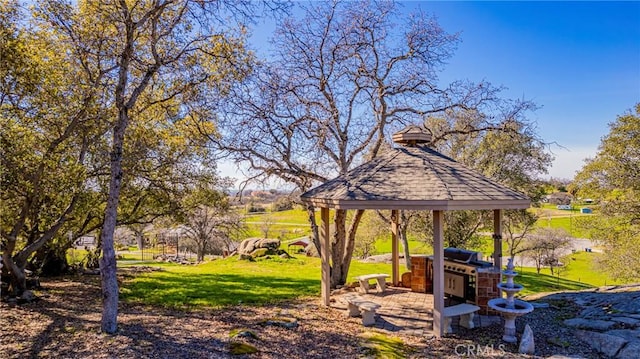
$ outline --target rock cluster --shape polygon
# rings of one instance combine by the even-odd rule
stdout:
[[[620,359],[635,359],[639,357],[640,349],[640,285],[632,286],[606,287],[575,293],[561,293],[552,295],[544,299],[562,299],[571,300],[582,308],[577,317],[564,320],[564,325],[576,329],[575,335],[580,339],[606,357]]]
[[[237,249],[237,253],[241,259],[251,260],[258,257],[263,257],[271,255],[276,255],[284,258],[288,258],[290,257],[286,251],[279,249],[281,243],[279,239],[259,238],[249,238],[242,241]]]

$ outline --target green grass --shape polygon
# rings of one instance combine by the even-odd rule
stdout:
[[[320,259],[301,256],[287,261],[279,258],[254,262],[239,261],[234,257],[196,265],[186,266],[168,263],[145,262],[138,251],[124,253],[118,266],[145,265],[160,267],[161,271],[149,272],[125,277],[122,287],[122,298],[127,301],[177,308],[204,307],[217,307],[241,303],[258,305],[283,301],[306,296],[320,296]],[[597,253],[577,252],[570,258],[568,268],[557,275],[551,276],[547,267],[538,275],[533,268],[516,268],[520,274],[515,280],[525,286],[521,294],[562,290],[573,290],[616,283],[598,271],[593,261]],[[273,222],[270,233],[271,238],[281,236],[284,241],[310,234],[305,210],[296,209],[287,211],[266,213],[268,220]],[[568,211],[554,211],[566,216],[560,217],[542,218],[537,225],[565,228],[576,237],[585,237],[575,226],[575,219],[581,215],[576,213],[567,218]],[[391,273],[391,264],[362,263],[353,259],[347,281],[353,282],[355,276],[373,273]],[[260,223],[266,214],[247,216],[250,228],[249,236],[261,237]],[[410,240],[409,245],[411,254],[431,254],[433,249],[422,241]],[[475,250],[487,255],[493,252],[493,240],[486,235]],[[376,241],[376,254],[391,252],[391,239],[387,237]],[[158,253],[145,249],[145,259],[149,259],[149,255]],[[507,253],[506,241],[502,252]],[[73,252],[73,256],[77,257],[82,254]]]
[[[514,278],[514,282],[523,285],[523,290],[517,294],[521,296],[538,293],[559,291],[570,290],[568,291],[585,289],[594,287],[585,283],[581,283],[567,278],[554,276],[547,274],[549,271],[541,271],[541,274],[536,274],[535,268],[518,268],[517,271],[519,275]]]
[[[432,254],[433,252],[431,246],[422,241],[414,240],[409,240],[408,242],[411,254]],[[383,239],[379,239],[375,242],[376,254],[392,253],[392,242],[390,238],[385,238]],[[402,244],[399,243],[399,250],[402,254]]]
[[[408,242],[411,254],[433,254],[433,249],[430,245],[423,241],[413,240],[409,240]],[[493,252],[493,239],[488,236],[482,236],[480,244],[475,247],[468,249],[480,252],[485,256],[487,256]],[[392,243],[390,238],[386,238],[384,239],[380,239],[375,242],[376,254],[392,253]],[[506,241],[503,241],[503,253],[507,253],[508,247]],[[402,255],[402,245],[399,243],[399,250]]]
[[[414,350],[413,348],[407,345],[399,338],[376,333],[377,334],[368,334],[364,337],[364,341],[363,345],[366,349],[367,357],[385,359],[389,359],[396,358],[400,359],[409,357]]]
[[[518,283],[523,284],[525,288],[518,294],[525,295],[535,293],[568,290],[577,290],[608,285],[612,285],[625,284],[623,282],[612,278],[597,269],[597,258],[603,254],[597,253],[577,252],[564,259],[567,263],[566,269],[560,271],[560,275],[556,271],[552,276],[549,268],[542,268],[540,274],[537,273],[535,268],[521,267],[517,267],[516,270],[519,274],[514,280]]]
[[[163,254],[168,255],[175,255],[175,250],[166,249],[164,250],[160,247],[153,247],[149,248],[145,248],[142,251],[137,249],[130,251],[122,251],[119,255],[121,259],[130,260],[152,260],[155,256]]]
[[[122,286],[121,295],[123,300],[174,308],[209,307],[217,307],[236,304],[267,304],[308,296],[318,296],[320,292],[320,259],[301,256],[287,260],[275,258],[253,262],[240,261],[233,257],[201,264],[184,266],[170,263],[136,262],[136,265],[148,265],[161,268],[161,270],[127,277]],[[377,272],[391,273],[390,264],[370,264],[353,261],[348,278],[352,282],[354,276]],[[123,267],[131,266],[125,261],[120,261],[119,265]]]
[[[268,221],[272,223],[269,228],[268,238],[279,238],[284,241],[310,235],[311,231],[310,225],[308,221],[308,214],[306,210],[296,209],[291,210],[274,212],[268,212],[257,214],[250,214],[245,217],[247,228],[246,238],[257,237],[265,237],[262,228],[264,226],[263,222]],[[320,220],[320,214],[317,210],[315,214],[316,220],[319,226]],[[333,218],[330,212],[330,220]]]
[[[79,249],[71,248],[67,250],[66,254],[67,260],[69,264],[75,264],[80,263],[85,260],[88,253],[88,251],[84,249]]]
[[[245,216],[246,222],[261,222],[263,218],[268,217],[271,221],[276,222],[296,224],[309,226],[308,218],[308,214],[306,210],[294,209],[290,210],[275,212],[268,212],[257,214],[249,214]],[[315,212],[316,221],[319,223],[320,221],[320,212],[319,210]],[[333,210],[330,213],[330,218],[332,221],[333,214]]]
[[[284,241],[292,239],[310,235],[310,229],[309,225],[297,227],[293,227],[290,225],[274,223],[274,224],[270,226],[267,238],[279,238]],[[247,227],[246,238],[260,237],[264,237],[264,233],[261,227],[263,224],[247,222]]]
[[[542,268],[538,276],[535,268],[519,267],[516,270],[521,274],[514,280],[519,281],[525,286],[524,294],[559,290],[573,290],[610,285],[624,284],[624,282],[614,279],[597,269],[597,258],[603,254],[598,253],[577,252],[564,259],[567,263],[566,269],[562,270],[558,276],[557,272],[552,276],[549,268]]]
[[[190,266],[165,264],[162,271],[147,273],[134,277],[124,283],[122,291],[123,299],[133,302],[143,300],[147,304],[151,304],[175,308],[202,307],[217,307],[235,304],[265,304],[298,297],[318,294],[320,273],[318,264],[311,261],[294,259],[290,260],[277,259],[254,262],[238,261],[235,256],[226,259]]]
[[[571,216],[561,217],[541,218],[536,222],[536,226],[539,227],[564,228],[570,236],[578,238],[591,238],[587,231],[583,230],[577,226],[578,218],[583,217],[594,216],[587,214],[577,214]]]
[[[217,307],[239,304],[261,305],[280,302],[302,297],[315,297],[320,295],[320,259],[299,256],[288,260],[277,258],[252,262],[238,260],[234,257],[218,260],[197,265],[189,265],[121,260],[118,266],[125,268],[134,265],[147,265],[159,268],[159,270],[132,275],[125,274],[121,289],[121,296],[123,301],[181,309]],[[514,281],[525,287],[518,295],[567,290],[579,290],[609,284],[623,284],[614,281],[596,270],[594,261],[600,253],[577,252],[570,256],[568,268],[559,275],[551,275],[548,268],[542,269],[541,273],[537,275],[535,268],[517,267],[518,275]],[[364,263],[354,260],[351,264],[348,281],[353,284],[355,276],[374,273],[391,273],[391,265],[382,263]],[[401,267],[400,271],[405,272],[405,268]]]

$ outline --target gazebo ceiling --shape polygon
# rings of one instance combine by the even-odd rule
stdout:
[[[422,144],[430,141],[430,136],[417,126],[411,126],[393,135],[395,141],[404,145],[393,149],[377,158],[363,164],[346,173],[302,194],[301,199],[318,207],[326,207],[340,209],[410,209],[419,210],[512,209],[527,208],[531,205],[528,197],[492,180],[485,176]]]

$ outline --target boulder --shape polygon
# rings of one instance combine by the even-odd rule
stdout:
[[[633,318],[624,316],[621,316],[617,317],[612,317],[611,320],[632,327],[640,327],[640,319]]]
[[[275,319],[270,319],[263,322],[264,325],[269,326],[275,326],[284,328],[289,329],[294,329],[298,327],[298,323],[296,319],[294,318],[273,318]]]
[[[19,300],[21,302],[25,303],[29,303],[34,301],[38,298],[33,294],[33,292],[29,290],[25,290]]]
[[[263,238],[265,239],[260,239],[257,244],[257,248],[264,248],[269,249],[274,251],[278,249],[279,248],[281,243],[279,239],[275,239]]]
[[[252,345],[245,343],[234,341],[229,343],[229,353],[233,355],[242,355],[253,354],[258,352],[258,349]]]
[[[266,248],[256,248],[255,250],[250,253],[250,255],[254,258],[262,257],[273,254],[273,252]]]
[[[618,336],[584,330],[576,330],[576,337],[587,343],[594,349],[612,359],[628,341]]]
[[[279,248],[280,244],[280,239],[256,238],[247,238],[241,242],[238,248],[238,254],[250,254],[258,249],[265,249],[275,251]]]
[[[238,247],[237,250],[239,254],[249,254],[254,251],[257,247],[256,248],[256,243],[261,239],[259,238],[248,238],[244,240],[243,240]]]
[[[534,354],[535,350],[534,336],[531,328],[528,323],[525,327],[523,335],[520,344],[519,349],[519,353],[526,354]]]
[[[239,253],[238,260],[255,261],[253,257],[249,254],[240,254]]]
[[[564,324],[568,326],[581,329],[585,329],[601,331],[605,331],[611,328],[617,324],[611,321],[603,320],[593,320],[581,318],[574,318],[570,319],[564,320]]]
[[[640,341],[632,341],[634,342],[629,342],[625,347],[620,350],[616,357],[616,359],[634,359],[638,358],[638,353],[640,353]]]

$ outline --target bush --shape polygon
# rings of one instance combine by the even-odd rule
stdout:
[[[248,204],[246,210],[247,213],[259,213],[266,212],[265,208],[261,206],[256,205],[256,204],[252,202]]]
[[[294,206],[294,203],[290,198],[286,197],[281,197],[272,204],[272,211],[275,212],[281,211],[292,210]]]
[[[117,251],[126,251],[130,250],[129,246],[123,243],[115,243],[114,245],[114,249]],[[137,250],[137,247],[136,248]]]

